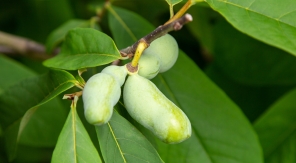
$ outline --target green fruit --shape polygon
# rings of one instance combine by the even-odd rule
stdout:
[[[159,72],[161,73],[166,71],[170,69],[175,63],[178,57],[179,50],[178,45],[176,41],[171,35],[167,34],[153,41],[150,45],[143,53],[143,55],[153,55],[157,57],[155,58],[159,58],[160,64],[160,68]]]
[[[112,76],[108,74],[104,73],[98,73],[90,78],[86,83],[84,87],[82,96],[84,104],[84,111],[86,119],[90,124],[97,125],[101,125],[107,123],[110,119],[112,115],[114,106],[118,101],[120,97],[121,91],[120,86],[117,80]]]
[[[136,74],[128,77],[123,92],[123,97],[125,106],[128,112],[134,119],[145,127],[152,131],[158,138],[165,142],[170,144],[177,143],[183,141],[191,136],[191,125],[189,120],[182,110],[176,106],[176,105],[163,95],[161,91],[149,80]]]
[[[127,74],[127,70],[125,66],[121,66],[111,65],[106,67],[100,72],[103,73],[108,74],[114,77],[117,82],[118,82],[120,86],[122,86],[125,80]]]
[[[139,61],[138,66],[139,64],[139,69],[138,74],[148,79],[151,79],[155,77],[158,73],[160,68],[160,64],[159,59],[152,55],[142,55]]]

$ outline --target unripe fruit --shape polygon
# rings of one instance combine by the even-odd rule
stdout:
[[[159,73],[165,72],[166,71],[170,69],[175,63],[178,57],[179,49],[178,50],[178,45],[176,41],[171,35],[167,34],[153,41],[150,45],[143,53],[143,55],[153,55],[158,57],[160,62],[160,68]]]
[[[102,73],[98,73],[90,78],[86,83],[83,90],[83,94],[82,97],[83,97],[85,116],[87,120],[90,124],[97,125],[101,125],[108,122],[110,119],[112,115],[114,106],[118,101],[120,97],[121,91],[120,86],[116,79],[112,76],[108,74]]]
[[[178,108],[175,104],[165,97],[151,81],[136,74],[128,77],[124,88],[123,95],[124,103],[126,108],[129,113],[134,119],[145,127],[152,131],[158,138],[165,142],[170,144],[177,143],[183,141],[191,136],[191,125],[189,120],[182,110]]]
[[[142,55],[139,61],[138,66],[139,64],[139,69],[138,74],[148,79],[152,79],[153,78],[159,73],[160,65],[159,59],[152,55],[149,55],[145,54],[147,55]]]
[[[106,67],[100,72],[103,73],[108,74],[114,77],[117,82],[118,82],[120,86],[122,86],[125,80],[127,74],[127,70],[125,66],[121,66],[111,65]]]

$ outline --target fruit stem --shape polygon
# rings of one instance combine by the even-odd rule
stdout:
[[[137,47],[136,50],[134,57],[131,63],[132,68],[133,67],[137,67],[138,63],[139,60],[143,52],[148,46],[148,45],[144,39],[141,39],[139,42]]]
[[[192,2],[192,0],[188,0],[182,8],[171,18],[163,25],[166,25],[178,19],[183,15],[184,15],[184,14],[191,6],[195,4],[195,3]]]

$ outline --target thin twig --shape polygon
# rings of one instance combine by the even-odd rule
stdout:
[[[16,54],[20,54],[24,56],[27,56],[32,58],[44,60],[49,58],[53,56],[46,54],[45,46],[29,39],[17,36],[3,32],[0,31],[0,53],[9,54],[9,55]]]
[[[124,49],[120,50],[120,52],[123,57],[127,57],[128,56],[129,58],[133,57],[133,56],[140,41],[140,40],[144,40],[148,45],[149,46],[151,42],[152,42],[156,39],[166,34],[171,31],[175,31],[180,30],[183,26],[185,24],[193,20],[192,16],[189,14],[185,14],[185,15],[174,21],[166,25],[164,25],[160,26],[153,31],[147,35],[140,39],[132,45]]]

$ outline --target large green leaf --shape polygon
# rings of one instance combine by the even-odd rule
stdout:
[[[50,34],[47,39],[46,44],[46,49],[47,53],[51,53],[57,45],[61,43],[64,39],[69,30],[70,30],[77,27],[88,27],[90,23],[89,21],[85,20],[75,19],[71,19],[73,20],[69,20],[53,31]]]
[[[100,126],[96,126],[96,130],[98,135],[99,142],[101,149],[105,162],[111,162],[122,163],[120,162],[129,163],[137,163],[146,162],[161,163],[163,162],[157,152],[151,144],[145,137],[142,133],[138,131],[135,127],[122,117],[115,111],[112,116],[111,120],[107,124]]]
[[[257,39],[284,50],[291,53],[291,54],[296,55],[296,41],[295,37],[296,29],[296,25],[295,21],[296,15],[295,9],[296,7],[296,0],[280,0],[282,1],[275,0],[245,0],[241,1],[237,0],[206,0],[212,8],[216,10],[222,14],[232,25],[241,31],[248,34]]]
[[[261,148],[256,134],[248,121],[237,106],[215,85],[205,76],[202,72],[185,54],[181,52],[177,62],[172,69],[162,74],[160,74],[153,80],[161,91],[184,111],[190,120],[192,125],[193,132],[191,138],[182,143],[175,145],[167,145],[158,141],[159,152],[165,162],[192,162],[215,163],[233,163],[237,162],[250,163],[256,162],[257,163],[263,162]]]
[[[263,161],[261,148],[256,135],[252,127],[240,110],[226,95],[205,76],[202,72],[184,53],[180,53],[180,56],[175,66],[170,70],[163,74],[159,74],[154,80],[159,89],[184,110],[188,116],[192,124],[193,132],[191,138],[177,145],[167,145],[161,142],[157,141],[158,150],[160,155],[165,162],[191,162],[214,163],[230,163],[234,162],[253,163],[259,163]],[[123,28],[117,28],[123,33],[129,33],[130,30],[136,38],[141,37],[137,31],[134,32],[130,27],[129,30]],[[138,19],[132,19],[135,26],[146,31],[140,31],[148,33],[152,31],[146,29],[138,23]],[[133,14],[123,11],[120,15],[123,22],[133,24],[124,14]],[[128,38],[117,40],[119,42],[125,42]]]
[[[2,89],[3,90],[14,84],[23,79],[37,75],[35,73],[19,63],[0,54],[0,66],[1,64],[0,74],[2,79],[0,81],[0,94]]]
[[[255,121],[272,103],[288,91],[292,89],[295,86],[283,86],[271,85],[265,86],[249,85],[238,82],[231,78],[222,71],[220,66],[218,68],[216,64],[212,64],[205,69],[207,76],[225,92],[242,110],[247,117],[251,122]]]
[[[19,136],[19,144],[24,144],[29,146],[44,147],[53,147],[55,144],[64,122],[66,120],[67,114],[65,109],[63,109],[60,103],[60,100],[55,98],[47,103],[39,107],[34,113],[31,117],[27,124],[22,131]],[[32,71],[19,63],[15,61],[4,56],[0,55],[0,65],[2,65],[2,69],[0,69],[0,75],[6,78],[0,81],[0,88],[5,89],[13,85],[26,78],[38,75]],[[46,128],[46,130],[43,129]],[[18,131],[18,129],[15,130]]]
[[[24,128],[27,124],[33,114],[39,106],[46,103],[61,93],[75,85],[73,84],[77,82],[74,77],[70,74],[64,71],[51,70],[50,72],[41,76],[34,77],[26,79],[6,89],[0,96],[0,123],[2,127],[6,130],[5,133],[7,148],[10,161],[14,158],[16,150],[16,145],[19,138]]]
[[[52,157],[52,163],[58,163],[62,162],[73,163],[79,162],[92,163],[100,163],[102,162],[100,157],[87,132],[82,123],[76,111],[76,103],[74,106],[72,102],[70,111],[67,119],[61,132]]]
[[[296,162],[296,156],[295,158],[296,148],[296,105],[295,101],[296,97],[296,89],[295,89],[285,95],[273,104],[266,113],[255,122],[254,127],[258,134],[263,150],[266,162],[267,163],[291,163]]]
[[[77,28],[69,31],[62,46],[61,52],[55,57],[45,61],[44,64],[46,66],[60,69],[75,70],[90,67],[94,67],[106,64],[121,58],[120,54],[113,41],[110,37],[103,33],[94,29],[86,28]]]
[[[150,23],[140,17],[140,16],[133,13],[127,10],[112,6],[110,6],[108,10],[109,10],[109,18],[108,16],[109,24],[110,28],[115,41],[118,48],[122,49],[127,47],[131,45],[141,38],[148,34],[147,31],[151,32],[155,29],[154,28]]]
[[[205,48],[207,50],[213,54],[213,64],[229,77],[243,84],[263,86],[261,85],[292,85],[296,83],[296,78],[294,74],[296,73],[296,58],[288,53],[281,50],[258,41],[236,30],[219,15],[209,8],[194,6],[192,12],[192,14],[196,21],[188,24],[190,28],[199,39]]]

